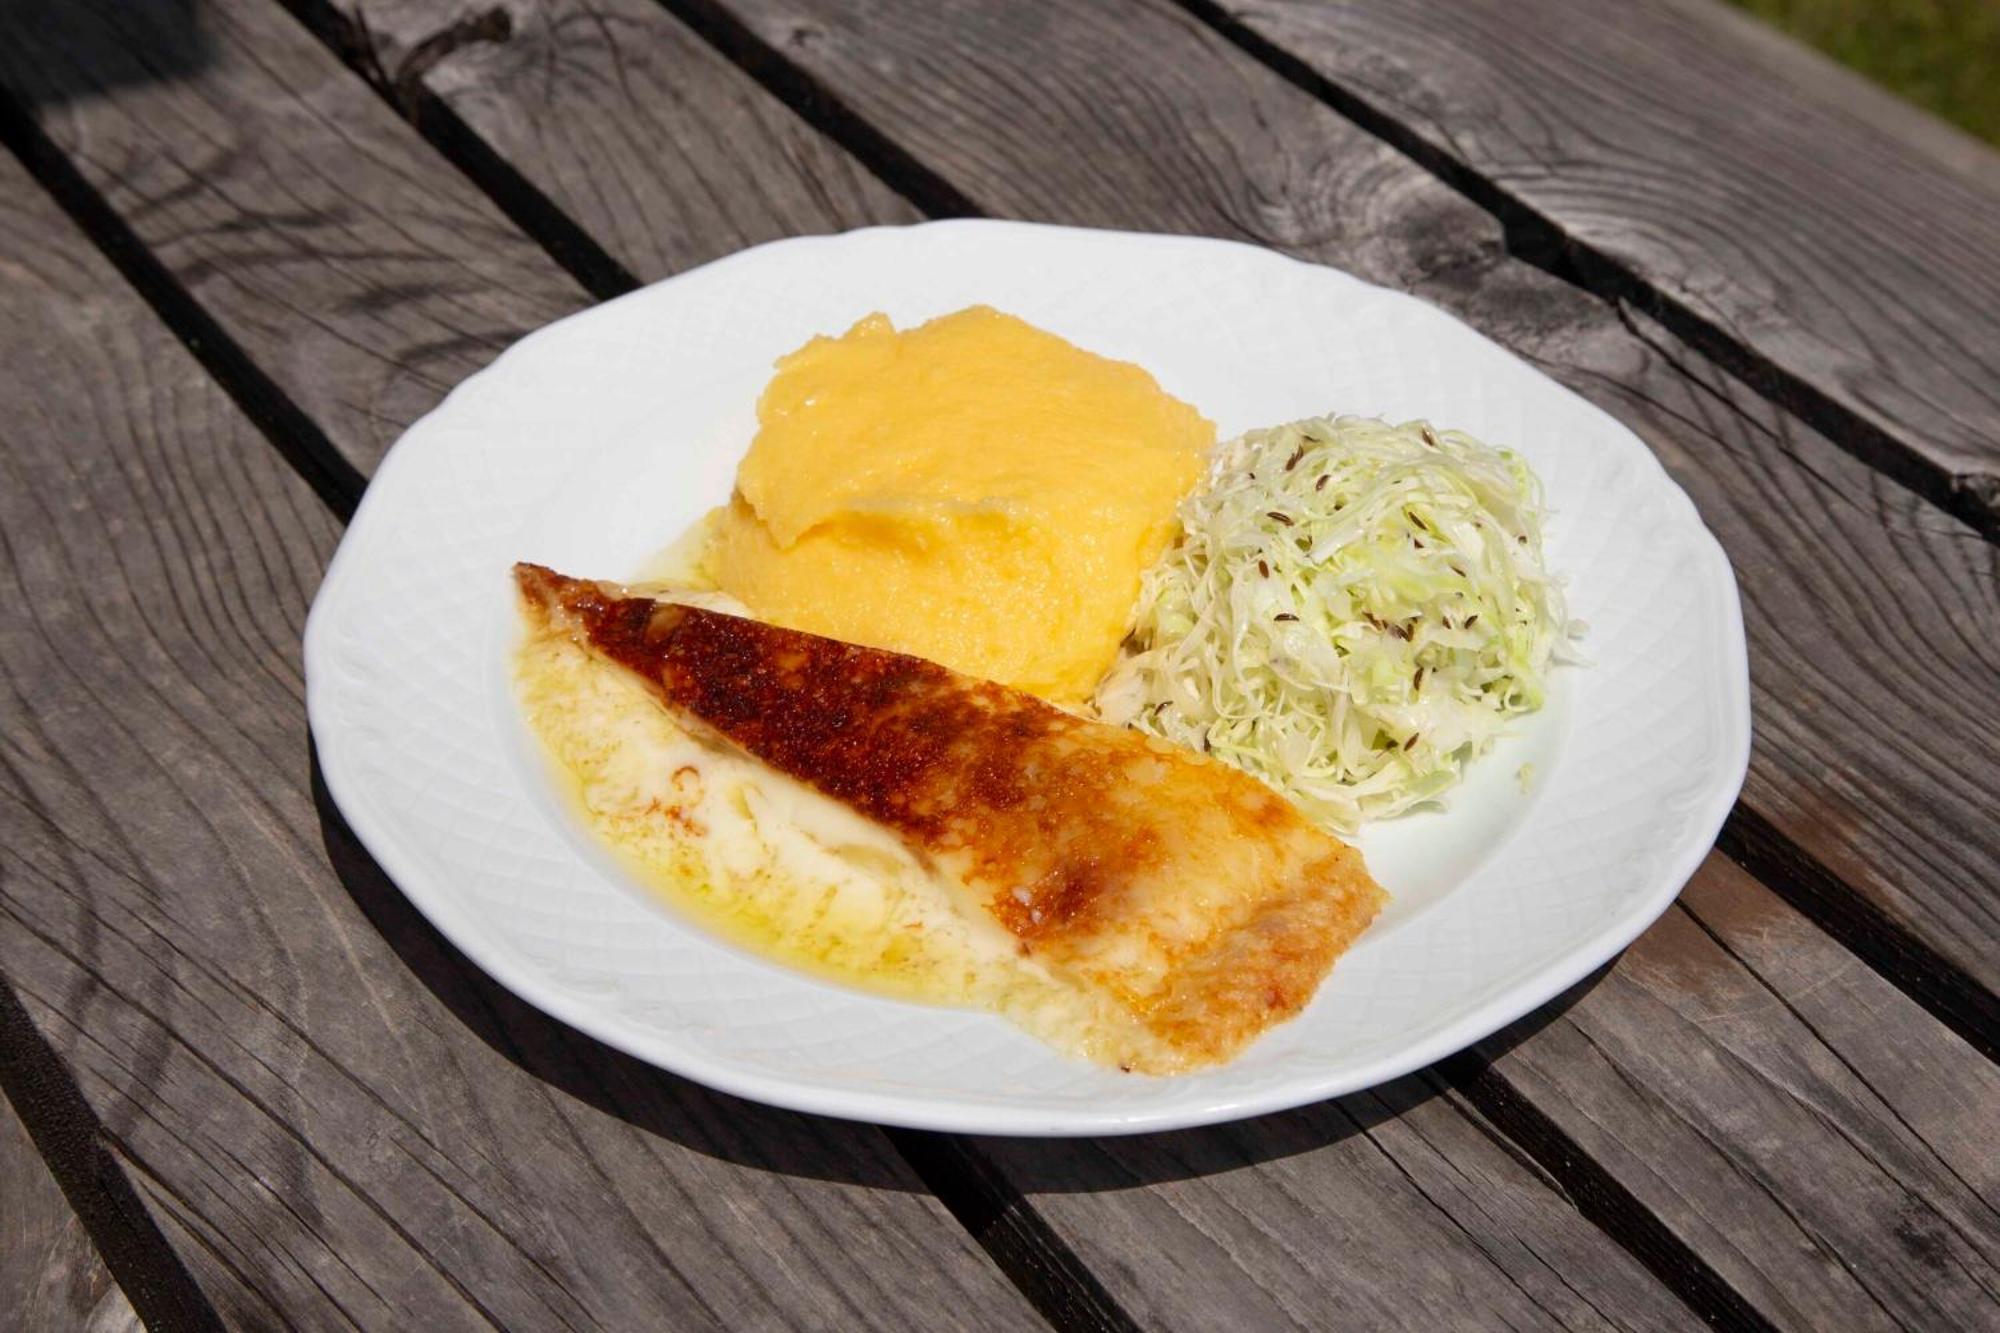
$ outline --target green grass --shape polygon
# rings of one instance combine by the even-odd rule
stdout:
[[[2000,0],[1732,0],[1741,7],[1915,103],[1993,144],[2000,145]]]

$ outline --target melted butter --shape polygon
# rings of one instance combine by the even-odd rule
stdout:
[[[676,539],[647,560],[627,587],[639,592],[750,617],[752,611],[738,599],[719,591],[712,567],[716,542],[727,511],[721,507],[711,510]]]
[[[690,734],[632,677],[557,634],[531,634],[516,653],[516,692],[571,808],[631,877],[673,910],[736,946],[827,981],[902,1000],[998,1011],[1060,1049],[1107,1063],[1164,1070],[1176,1064],[1114,999],[1052,975],[958,886],[924,866],[893,835],[798,782],[728,747]],[[721,594],[681,592],[678,600],[741,612]],[[671,549],[647,573],[686,574]]]

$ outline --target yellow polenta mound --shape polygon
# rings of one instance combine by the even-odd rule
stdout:
[[[1090,353],[1016,318],[982,305],[899,332],[884,315],[870,315],[839,338],[818,337],[781,361],[759,404],[759,431],[739,469],[735,499],[717,521],[707,566],[719,586],[768,621],[848,641],[906,652],[1062,702],[1082,702],[1109,667],[1129,626],[1142,572],[1172,538],[1176,505],[1196,481],[1215,428],[1190,406],[1164,393],[1145,369]]]

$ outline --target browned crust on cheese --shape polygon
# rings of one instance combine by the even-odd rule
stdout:
[[[1148,878],[1175,874],[1167,848],[1185,832],[1172,823],[1182,811],[1212,840],[1268,849],[1269,876],[1206,908],[1199,938],[1148,939],[1172,955],[1162,984],[1119,999],[1191,1065],[1226,1058],[1261,1030],[1303,1008],[1337,956],[1372,919],[1384,899],[1352,850],[1316,830],[1270,789],[1233,769],[1114,727],[1070,715],[1018,690],[967,678],[929,661],[642,597],[524,563],[515,574],[527,604],[650,684],[669,705],[755,757],[896,832],[919,854],[948,863],[1002,925],[1053,966],[1085,956],[1102,931],[1148,931],[1142,905]]]
[[[1248,916],[1212,936],[1209,947],[1182,960],[1145,1016],[1148,1027],[1171,1047],[1194,1056],[1192,1063],[1225,1058],[1270,1026],[1296,1015],[1311,999],[1334,962],[1370,924],[1387,898],[1350,847],[1341,846],[1318,863],[1307,866],[1263,899]]]

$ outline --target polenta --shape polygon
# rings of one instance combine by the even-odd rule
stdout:
[[[1214,436],[1213,424],[1135,365],[1095,355],[1013,316],[978,305],[899,332],[883,314],[869,315],[839,337],[819,337],[782,359],[758,406],[759,430],[738,472],[735,496],[715,521],[706,569],[718,586],[770,622],[850,642],[909,653],[1061,703],[1081,703],[1108,670],[1131,623],[1141,572],[1161,554],[1174,533],[1176,505],[1195,484]]]

